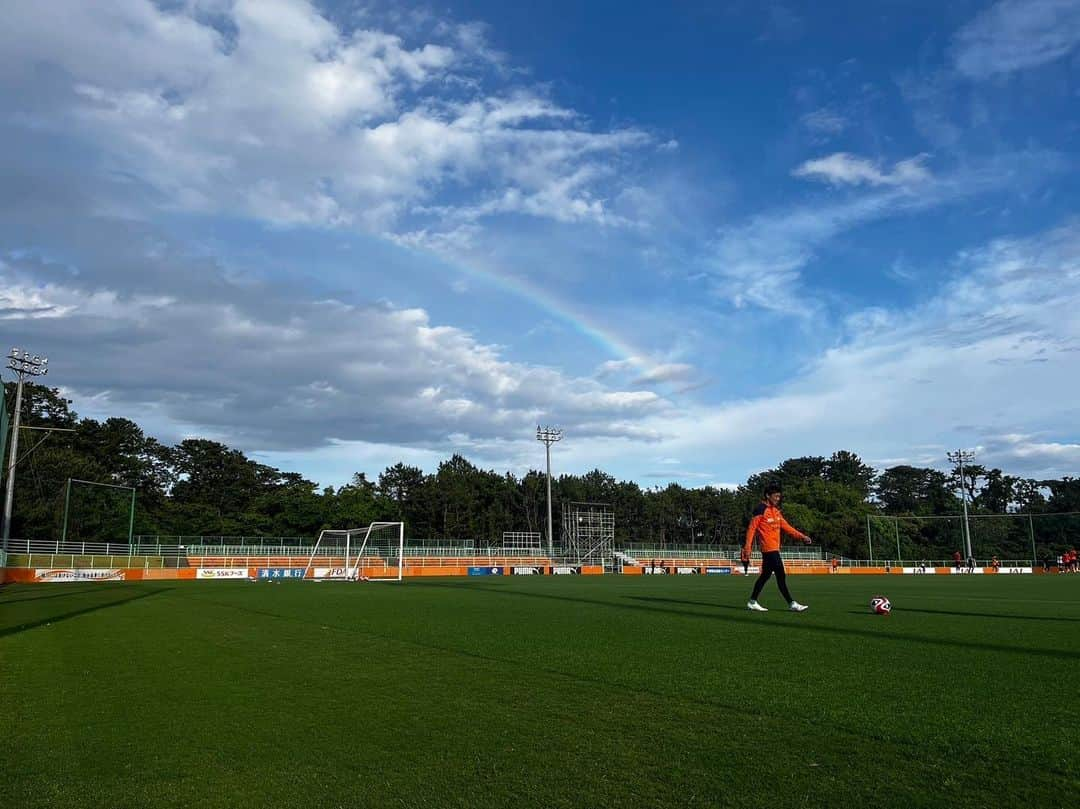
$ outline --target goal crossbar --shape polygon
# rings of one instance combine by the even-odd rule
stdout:
[[[376,521],[365,527],[348,529],[326,529],[321,531],[310,556],[302,578],[306,580],[337,580],[402,581],[405,563],[404,544],[404,524],[400,522],[390,522]],[[371,562],[373,549],[379,550],[383,569],[388,573],[393,570],[389,575],[364,576],[364,570],[373,566],[365,563],[365,559]],[[325,553],[328,546],[342,549],[342,557]],[[373,535],[385,537],[384,544],[378,545]],[[317,566],[319,557],[328,560],[324,567]],[[338,558],[342,559],[342,564],[335,564]],[[396,563],[390,563],[396,556]],[[330,545],[336,539],[338,543]],[[320,557],[320,548],[324,554]],[[345,544],[340,544],[342,537]]]

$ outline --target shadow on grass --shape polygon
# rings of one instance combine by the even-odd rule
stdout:
[[[944,615],[970,617],[1034,621],[1069,622],[1080,622],[1080,618],[1057,616],[1039,616],[1004,614],[951,610],[942,610],[904,607],[904,608],[893,607],[893,612],[929,614],[934,615]]]
[[[58,623],[73,618],[110,608],[130,603],[169,591],[173,587],[166,587],[136,594],[129,597],[92,605],[84,608],[47,616],[31,622],[22,623],[9,627],[0,628],[0,638],[16,634],[50,624]]]
[[[664,603],[684,604],[694,606],[699,606],[711,608],[733,610],[737,612],[744,613],[748,612],[745,605],[734,605],[725,603],[705,602],[664,598],[660,597],[640,596],[623,596],[636,601]]]
[[[33,601],[39,601],[70,597],[105,590],[115,590],[130,587],[130,584],[118,583],[106,583],[91,583],[80,586],[75,584],[59,583],[54,585],[40,584],[32,584],[18,585],[22,588],[19,592],[24,592],[29,594],[19,598],[4,598],[5,590],[0,589],[0,606]],[[62,592],[57,592],[54,588],[62,588]],[[32,590],[35,594],[29,595]],[[41,593],[42,589],[47,592]],[[15,585],[6,585],[10,587]]]
[[[794,620],[779,621],[758,613],[752,614],[729,605],[649,597],[627,596],[623,598],[646,600],[663,603],[705,606],[711,609],[735,609],[743,614],[738,616],[677,609],[659,606],[650,606],[517,590],[507,588],[447,582],[411,582],[410,587],[448,588],[490,594],[553,600],[602,606],[617,609],[644,611],[742,624],[760,624],[768,621],[771,629],[881,639],[1013,654],[1022,654],[1068,660],[1080,659],[1080,652],[1058,649],[1037,648],[933,637],[928,636],[812,623],[814,616],[802,614]],[[787,617],[793,615],[785,610],[776,612]]]

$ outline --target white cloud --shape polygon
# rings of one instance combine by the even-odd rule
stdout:
[[[845,117],[829,107],[822,107],[801,116],[800,123],[813,134],[826,136],[839,134],[847,128],[848,122]]]
[[[847,153],[840,152],[821,158],[807,161],[793,171],[794,176],[809,179],[824,181],[834,185],[908,186],[926,182],[933,176],[923,164],[929,155],[921,154],[895,163],[891,171],[881,169],[878,164],[867,159]]]
[[[689,363],[657,362],[641,356],[633,356],[620,360],[611,360],[603,363],[596,369],[595,378],[604,380],[619,376],[629,379],[628,385],[638,388],[670,385],[677,386],[677,392],[685,392],[688,386],[698,383],[699,370]]]
[[[636,357],[632,357],[620,360],[612,360],[606,361],[599,366],[596,373],[597,378],[607,378],[615,374],[624,372],[638,368],[642,365],[643,359]]]
[[[978,15],[956,33],[953,44],[953,62],[958,72],[972,79],[985,79],[1043,65],[1065,56],[1080,44],[1080,2],[1076,0],[1002,0]]]
[[[632,382],[635,386],[645,386],[660,383],[680,382],[686,383],[692,380],[696,374],[696,369],[692,365],[684,363],[665,363],[649,368]]]
[[[838,448],[850,448],[868,457],[944,465],[943,451],[927,457],[925,446],[984,445],[980,461],[1016,474],[1046,475],[1075,474],[1079,442],[1074,434],[1060,435],[1059,425],[1076,423],[1080,398],[1080,321],[1074,316],[1080,305],[1080,221],[1029,239],[1002,239],[958,257],[957,277],[928,302],[911,310],[867,309],[849,317],[846,340],[819,357],[785,385],[782,394],[663,415],[663,437],[642,462],[663,453],[701,467],[701,457],[755,458],[766,465],[801,454],[826,454]],[[660,422],[647,416],[645,424]]]
[[[147,295],[108,289],[109,280],[96,272],[71,277],[62,269],[12,260],[0,266],[0,319],[17,319],[23,340],[54,355],[54,372],[77,398],[99,396],[98,405],[139,420],[145,411],[159,424],[190,426],[244,448],[263,451],[323,447],[341,441],[453,450],[452,435],[465,435],[482,442],[493,442],[539,421],[556,420],[579,435],[652,437],[653,431],[640,425],[641,415],[669,408],[669,403],[652,391],[620,389],[544,367],[512,362],[462,329],[434,324],[423,309],[351,305],[335,300],[308,300],[263,285],[231,282],[221,275],[204,275],[190,293]],[[192,272],[183,263],[167,268],[179,273]]]
[[[752,306],[806,318],[816,317],[818,306],[799,286],[803,267],[811,261],[818,249],[841,233],[880,219],[927,210],[1021,182],[1030,183],[1062,168],[1063,162],[1056,153],[1024,152],[1004,155],[945,174],[932,176],[919,165],[919,157],[898,163],[890,177],[919,177],[916,183],[890,182],[836,201],[807,203],[803,205],[757,215],[745,223],[724,228],[713,244],[708,266],[714,293],[740,307]],[[845,160],[836,165],[851,169]],[[862,165],[855,171],[868,171]]]
[[[196,3],[165,10],[143,0],[116,0],[107,11],[76,0],[58,0],[47,7],[24,3],[9,10],[0,33],[0,71],[7,74],[14,106],[38,104],[34,124],[77,133],[103,154],[111,169],[152,185],[170,206],[206,213],[241,214],[276,223],[361,227],[380,232],[434,232],[423,220],[425,205],[462,210],[465,221],[506,212],[567,221],[616,222],[605,202],[615,160],[653,140],[636,129],[593,132],[576,112],[557,105],[537,91],[484,72],[500,57],[485,44],[482,26],[439,26],[443,39],[411,43],[381,29],[339,29],[307,0],[240,0],[217,8],[215,29]],[[61,88],[36,89],[31,64],[48,66]],[[493,91],[480,90],[485,81],[498,85]]]

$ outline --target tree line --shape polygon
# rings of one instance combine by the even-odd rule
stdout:
[[[530,471],[521,476],[482,469],[456,453],[431,473],[400,462],[385,469],[373,480],[358,471],[346,485],[321,487],[300,475],[260,463],[219,442],[191,437],[170,447],[149,436],[131,419],[80,419],[57,389],[28,382],[24,387],[21,419],[25,426],[69,428],[40,444],[18,467],[12,537],[55,540],[60,534],[68,478],[133,487],[136,491],[135,534],[143,535],[315,537],[321,529],[362,526],[377,520],[404,521],[410,539],[472,540],[479,546],[499,544],[505,531],[546,533],[546,480],[542,471]],[[1052,480],[1025,479],[975,464],[949,472],[900,464],[878,472],[850,451],[838,450],[828,457],[795,457],[752,477],[733,490],[710,487],[688,488],[677,483],[646,488],[596,469],[585,474],[552,477],[552,496],[557,538],[563,502],[607,503],[614,511],[617,543],[649,546],[738,544],[765,484],[778,481],[785,489],[785,515],[833,553],[859,558],[867,556],[868,541],[901,544],[901,554],[941,558],[960,547],[957,521],[925,519],[960,513],[960,485],[966,491],[972,516],[1080,512],[1080,482],[1070,477]],[[129,493],[79,485],[72,490],[67,537],[77,541],[117,541],[127,538]],[[979,522],[978,554],[1030,558],[1032,524],[1012,519]],[[1039,555],[1074,545],[1080,517],[1038,520]],[[7,383],[7,403],[14,403],[14,383]],[[883,522],[883,515],[906,515],[902,520]]]

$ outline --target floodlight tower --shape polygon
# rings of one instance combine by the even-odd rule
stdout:
[[[951,462],[959,465],[963,513],[963,530],[965,545],[965,558],[972,558],[973,554],[971,542],[970,529],[968,514],[967,495],[964,472],[964,461],[974,461],[975,456],[974,452],[960,449],[954,452],[947,453],[947,458]]]
[[[5,505],[3,514],[2,549],[6,557],[7,543],[10,536],[10,531],[13,503],[15,467],[16,466],[21,412],[21,401],[25,376],[40,376],[48,373],[48,359],[17,348],[12,348],[7,358],[8,362],[7,367],[16,372],[18,378],[8,465],[7,472]]]
[[[547,472],[547,533],[549,558],[553,557],[553,538],[551,484],[551,473],[550,452],[551,444],[560,441],[563,436],[563,430],[554,427],[538,425],[536,429],[536,439],[544,443],[546,448]]]

